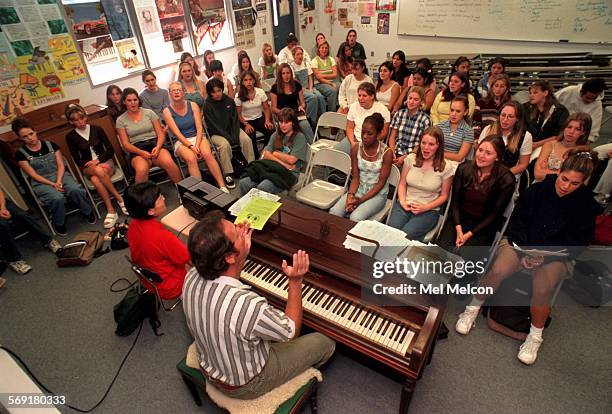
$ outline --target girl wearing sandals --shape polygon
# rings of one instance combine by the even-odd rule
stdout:
[[[88,124],[86,111],[80,105],[70,104],[65,109],[65,117],[75,129],[67,134],[66,141],[73,159],[75,163],[89,179],[102,199],[107,210],[107,214],[104,220],[104,228],[112,228],[118,219],[118,215],[109,196],[113,196],[124,214],[128,215],[123,199],[111,180],[116,168],[113,161],[114,151],[103,129],[97,126]]]
[[[203,129],[201,112],[197,103],[185,100],[185,91],[182,84],[178,81],[170,82],[169,91],[171,101],[170,105],[163,110],[163,117],[170,131],[177,140],[174,146],[174,153],[187,164],[188,170],[190,175],[198,179],[202,179],[201,173],[198,164],[198,160],[203,159],[208,169],[222,191],[229,192],[225,186],[222,174],[219,166],[212,154],[210,145],[206,139],[203,139]]]
[[[344,194],[330,210],[330,214],[342,217],[348,217],[354,221],[366,220],[383,208],[387,200],[388,186],[387,180],[389,176],[393,160],[393,153],[387,145],[377,138],[385,126],[385,120],[381,114],[375,113],[364,119],[361,132],[361,142],[351,148],[350,152],[352,164],[351,174],[352,178],[348,193]]]

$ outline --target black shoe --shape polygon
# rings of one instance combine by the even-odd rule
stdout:
[[[225,182],[226,186],[230,189],[234,189],[236,186],[234,178],[230,175],[226,175],[225,178]]]
[[[61,236],[66,236],[67,234],[67,230],[65,225],[54,225],[54,229],[57,234]]]
[[[87,222],[90,224],[95,224],[97,220],[97,218],[95,214],[96,213],[92,211],[87,217]]]

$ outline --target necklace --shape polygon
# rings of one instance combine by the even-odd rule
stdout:
[[[371,158],[376,157],[380,149],[380,141],[378,141],[378,145],[376,150],[375,153],[376,154],[371,155],[366,152],[365,147],[364,145],[361,146],[363,154],[369,158]]]

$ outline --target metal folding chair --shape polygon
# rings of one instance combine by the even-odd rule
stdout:
[[[160,296],[156,284],[162,282],[161,278],[158,274],[139,265],[132,261],[130,257],[125,256],[131,267],[131,270],[136,274],[143,289],[143,294],[152,293],[155,295],[156,301],[156,309],[163,308],[167,313],[175,309],[181,301],[180,297],[175,300],[171,305],[167,306],[162,298]]]
[[[389,216],[389,213],[396,200],[397,196],[397,192],[398,186],[400,179],[400,170],[396,165],[392,165],[391,168],[390,174],[387,180],[389,186],[393,186],[394,190],[388,194],[391,195],[391,198],[388,197],[382,209],[369,218],[369,220],[373,220],[381,222],[387,217]]]

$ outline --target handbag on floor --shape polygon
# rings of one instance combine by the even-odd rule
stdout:
[[[117,325],[115,332],[118,336],[127,336],[133,333],[140,325],[144,320],[148,318],[151,326],[156,336],[164,335],[157,332],[161,324],[158,317],[156,300],[154,295],[149,293],[139,293],[139,286],[133,286],[128,289],[126,294],[122,300],[114,306],[113,312],[115,321]]]
[[[110,239],[111,237],[110,246],[111,250],[121,250],[129,247],[129,243],[127,235],[128,230],[129,226],[127,220],[120,224],[118,223],[114,225],[110,232]]]
[[[58,258],[56,263],[58,267],[79,266],[85,266],[91,263],[93,259],[109,252],[109,248],[103,249],[104,243],[104,235],[98,231],[86,231],[76,235],[71,242],[62,247],[57,254]]]

